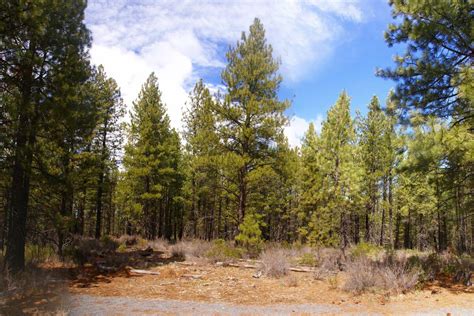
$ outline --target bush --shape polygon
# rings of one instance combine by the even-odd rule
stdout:
[[[52,246],[50,245],[27,244],[25,247],[25,260],[26,264],[35,264],[59,260]]]
[[[170,246],[169,242],[165,239],[161,238],[157,238],[157,239],[150,241],[149,240],[147,244],[150,248],[151,247],[156,250],[163,251],[167,251]]]
[[[328,283],[330,288],[333,289],[337,289],[339,286],[339,280],[337,274],[335,274],[328,278]]]
[[[179,242],[175,244],[170,246],[170,251],[172,256],[174,257],[181,258],[185,258],[186,254],[186,246],[181,242]]]
[[[268,249],[263,252],[260,257],[262,263],[261,270],[266,276],[275,277],[281,277],[287,275],[289,271],[290,266],[288,258],[285,252],[281,249],[274,248],[272,249]]]
[[[101,255],[115,251],[118,247],[119,243],[108,236],[104,236],[101,240],[93,239],[95,238],[75,237],[70,246],[65,249],[65,256],[69,258],[74,262],[81,265],[87,262],[90,258],[94,256]]]
[[[107,235],[106,235],[101,238],[99,243],[100,251],[103,252],[112,252],[116,250],[119,246],[119,242]]]
[[[345,266],[345,258],[341,250],[336,249],[332,248],[319,248],[316,254],[316,259],[319,264],[319,268],[327,272],[336,272],[344,270]]]
[[[350,252],[351,252],[351,256],[354,258],[367,257],[371,257],[375,256],[381,252],[383,252],[383,248],[369,243],[361,242],[352,248]]]
[[[120,244],[118,248],[117,247],[117,252],[122,253],[126,252],[126,248],[127,249],[125,245],[126,244]]]
[[[128,246],[133,246],[138,244],[139,237],[135,235],[121,235],[117,240],[121,245]]]
[[[344,287],[345,290],[358,293],[368,291],[385,290],[394,293],[398,293],[405,292],[413,288],[418,282],[420,274],[420,270],[416,268],[410,267],[405,257],[393,258],[395,257],[388,257],[381,261],[373,261],[365,257],[360,257],[349,263],[347,269],[347,278]]]
[[[250,256],[257,256],[260,252],[263,246],[262,233],[260,229],[261,224],[261,216],[257,214],[249,214],[245,216],[243,223],[239,225],[239,234],[234,239],[241,244],[247,251]]]
[[[309,266],[313,267],[318,265],[319,264],[315,257],[315,255],[311,253],[305,253],[299,258],[298,263],[298,264],[302,265]]]
[[[372,289],[377,286],[377,272],[374,266],[368,258],[362,257],[352,262],[348,265],[347,270],[347,277],[346,281],[344,285],[344,289],[351,292],[361,293],[369,289]]]
[[[216,262],[221,261],[223,262],[226,261],[242,258],[243,251],[228,244],[225,240],[221,239],[216,239],[210,249],[206,252],[205,256],[212,261]]]

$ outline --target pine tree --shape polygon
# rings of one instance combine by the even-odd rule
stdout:
[[[7,1],[0,1],[0,51],[7,53],[1,55],[0,76],[2,80],[2,87],[14,98],[12,104],[12,114],[15,144],[12,178],[10,190],[11,195],[6,260],[6,269],[14,273],[24,268],[24,252],[26,233],[32,164],[39,130],[43,119],[49,117],[41,105],[55,94],[56,87],[52,84],[53,78],[58,78],[65,74],[63,66],[67,65],[66,60],[81,60],[86,58],[86,48],[90,42],[89,34],[83,22],[84,16],[85,2],[81,1],[62,3],[53,0],[37,2]],[[73,80],[63,84],[73,85],[82,80],[82,76],[75,77],[73,71],[64,77]]]
[[[189,220],[192,224],[193,236],[199,236],[203,238],[210,239],[215,236],[214,221],[221,222],[222,212],[218,211],[222,209],[222,195],[220,191],[219,184],[221,170],[217,162],[218,156],[222,150],[219,144],[219,139],[216,131],[217,125],[216,126],[215,104],[210,93],[201,80],[195,86],[190,96],[189,109],[185,114],[184,119],[185,126],[184,137],[186,141],[186,149],[189,156],[188,162],[189,166],[188,183],[187,183],[189,198],[190,209]],[[219,233],[219,226],[216,232]]]
[[[249,30],[249,35],[243,33],[239,42],[226,53],[228,64],[222,73],[222,81],[227,90],[224,99],[216,109],[219,120],[219,135],[237,172],[238,200],[238,223],[243,222],[248,204],[249,180],[249,174],[264,165],[270,163],[269,159],[275,154],[275,147],[283,140],[283,127],[287,120],[284,113],[289,104],[285,101],[278,100],[277,94],[282,78],[277,73],[280,64],[273,58],[271,46],[266,42],[264,29],[259,19],[255,19]]]
[[[95,238],[101,237],[102,223],[102,209],[104,189],[106,178],[111,175],[111,171],[115,169],[117,164],[117,156],[122,140],[120,130],[121,126],[120,121],[124,113],[124,106],[120,95],[120,91],[115,80],[107,77],[102,66],[100,65],[94,78],[95,100],[98,111],[98,122],[96,127],[95,136],[93,143],[93,149],[97,154],[98,166],[97,175],[96,205],[95,209],[96,213],[96,221]]]
[[[180,151],[179,136],[170,126],[170,122],[163,103],[156,76],[152,73],[144,84],[137,100],[134,104],[129,127],[128,143],[125,148],[124,164],[126,171],[124,180],[128,187],[133,204],[132,209],[140,214],[142,225],[145,229],[145,236],[150,239],[163,236],[169,239],[172,234],[172,216],[175,209],[174,197],[178,196],[179,186],[178,167],[180,159]],[[129,192],[124,192],[127,196]]]
[[[472,16],[473,6],[471,1],[458,0],[450,1],[415,1],[391,0],[393,18],[397,19],[397,23],[390,24],[385,36],[387,42],[389,46],[400,43],[407,43],[405,55],[395,57],[396,69],[379,70],[379,75],[397,81],[396,95],[400,102],[404,118],[409,119],[409,112],[413,109],[418,109],[425,115],[435,115],[439,117],[453,117],[455,122],[468,121],[472,128],[474,116],[472,110],[473,99],[466,94],[461,92],[462,87],[472,87],[474,83],[472,73],[472,61],[474,57],[474,51],[472,43],[472,31],[474,24]]]
[[[317,160],[318,171],[315,175],[315,183],[318,193],[316,199],[316,207],[311,214],[311,219],[308,225],[310,231],[308,238],[311,243],[330,245],[339,245],[344,248],[349,244],[351,233],[351,219],[358,211],[360,184],[360,173],[357,167],[355,140],[355,131],[349,108],[350,99],[344,91],[339,97],[336,103],[328,112],[327,118],[323,125],[319,142]]]
[[[384,147],[384,140],[387,123],[386,117],[382,111],[378,99],[375,95],[368,106],[369,110],[367,117],[360,120],[360,134],[361,160],[363,163],[365,188],[364,192],[367,198],[366,204],[365,223],[365,242],[371,242],[371,229],[373,218],[376,214],[379,208],[383,214],[381,219],[382,225],[381,233],[383,232],[384,212],[385,209],[380,200],[380,192],[379,188],[385,185],[382,178],[384,175],[384,156],[385,152]]]
[[[321,144],[313,123],[311,121],[302,142],[301,153],[301,167],[299,175],[301,179],[300,188],[300,202],[298,214],[299,224],[299,232],[300,241],[302,242],[306,241],[309,233],[308,226],[310,222],[312,213],[318,208],[320,202],[319,197],[322,186],[321,159],[320,154]]]

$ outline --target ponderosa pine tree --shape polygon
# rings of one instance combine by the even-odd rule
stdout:
[[[130,198],[127,203],[132,203],[131,209],[137,211],[141,219],[141,225],[144,229],[144,235],[150,239],[161,237],[171,238],[172,232],[172,214],[175,207],[174,199],[177,195],[179,180],[178,167],[180,156],[179,136],[170,126],[170,121],[164,105],[156,76],[152,73],[148,78],[141,90],[138,99],[134,103],[129,126],[128,142],[125,148],[125,154],[123,162],[125,167],[124,184],[128,187],[124,189],[125,199]]]
[[[38,213],[43,209],[47,209],[38,197],[41,196],[49,200],[50,217],[54,219],[51,224],[55,227],[57,233],[56,244],[58,254],[62,256],[64,243],[68,235],[73,231],[74,224],[74,199],[80,172],[78,163],[82,158],[84,152],[90,143],[96,123],[97,106],[92,102],[93,94],[90,81],[91,71],[88,61],[80,55],[70,54],[63,59],[57,70],[61,75],[51,78],[51,85],[54,89],[52,95],[41,105],[44,116],[41,121],[41,133],[36,137],[34,171],[31,178],[32,198],[31,209]],[[48,223],[43,223],[45,228]],[[57,205],[52,201],[58,201]]]
[[[318,199],[320,191],[322,188],[322,181],[320,159],[320,153],[321,145],[313,123],[311,122],[302,141],[301,150],[301,167],[299,171],[300,183],[300,190],[299,195],[300,200],[298,214],[298,219],[299,229],[298,233],[301,242],[306,242],[310,231],[310,225],[312,214],[318,208],[318,204],[322,201]]]
[[[407,43],[405,55],[395,57],[396,69],[379,70],[379,75],[397,81],[396,96],[400,101],[403,117],[409,120],[409,111],[413,109],[419,109],[423,114],[428,115],[432,114],[439,117],[452,117],[454,122],[468,121],[472,129],[474,117],[473,106],[474,99],[462,91],[473,88],[474,82],[472,69],[474,56],[473,36],[472,31],[474,27],[473,11],[474,7],[472,1],[459,0],[449,1],[445,0],[419,1],[391,0],[392,14],[397,23],[390,24],[385,35],[387,44],[391,46],[400,43]]]
[[[315,185],[320,187],[313,191],[316,195],[316,208],[312,211],[309,226],[310,230],[308,239],[312,244],[339,245],[344,248],[350,243],[353,230],[351,218],[358,212],[360,184],[360,173],[357,167],[357,156],[355,131],[353,121],[350,115],[350,99],[344,91],[339,97],[336,103],[328,112],[326,120],[323,124],[318,148],[318,171],[315,175]]]
[[[85,48],[90,44],[89,34],[83,22],[86,5],[84,1],[75,1],[64,3],[53,1],[30,2],[16,1],[0,1],[0,49],[1,53],[0,73],[2,94],[6,93],[12,98],[10,127],[14,130],[15,143],[10,193],[8,234],[6,260],[6,269],[14,273],[24,268],[24,251],[26,236],[26,225],[30,192],[30,183],[32,163],[38,134],[41,128],[42,120],[49,117],[41,105],[55,93],[55,87],[51,84],[52,79],[64,75],[62,65],[65,60],[75,54],[79,58],[86,58]],[[76,79],[68,75],[74,81],[67,84],[73,85]],[[79,76],[78,82],[83,79]]]
[[[185,124],[184,133],[184,138],[186,141],[185,149],[189,158],[188,160],[189,170],[187,182],[190,206],[189,223],[192,227],[192,232],[193,236],[203,238],[210,239],[219,234],[219,225],[214,225],[214,221],[220,222],[222,218],[222,195],[220,191],[220,168],[217,162],[222,149],[220,145],[220,141],[216,131],[217,127],[216,122],[216,116],[214,112],[215,107],[215,103],[209,91],[205,86],[201,79],[195,86],[189,98],[189,108],[185,114],[183,119]]]
[[[373,218],[380,209],[384,215],[384,206],[380,200],[381,194],[380,189],[382,185],[385,168],[384,163],[385,154],[384,145],[384,139],[387,128],[387,120],[380,106],[378,98],[375,95],[371,100],[368,107],[369,110],[366,118],[359,119],[361,159],[363,164],[364,176],[364,194],[366,198],[365,227],[365,241],[369,242],[376,238],[371,233],[371,226],[373,226]],[[383,228],[384,216],[382,215],[381,221]]]
[[[403,145],[398,133],[397,126],[398,120],[397,111],[397,102],[395,97],[393,91],[390,91],[387,97],[384,111],[386,118],[386,123],[384,132],[383,149],[384,188],[385,195],[384,204],[388,210],[388,234],[390,247],[394,248],[393,231],[394,201],[394,193],[396,186],[397,177],[396,170],[401,160],[401,154],[403,151]],[[383,243],[383,236],[381,233],[381,239],[380,243]]]
[[[124,114],[124,107],[118,86],[114,79],[107,77],[103,67],[99,66],[94,78],[95,101],[98,111],[98,120],[94,137],[92,150],[97,154],[97,183],[95,208],[96,214],[96,220],[95,237],[100,239],[102,228],[102,209],[105,187],[106,178],[111,176],[112,170],[117,169],[118,159],[118,154],[122,141],[120,120]]]
[[[271,46],[266,41],[264,28],[260,20],[256,19],[249,29],[249,34],[243,33],[239,42],[226,53],[228,63],[222,74],[222,81],[227,91],[223,99],[216,108],[219,122],[219,135],[227,153],[229,159],[233,160],[232,164],[236,170],[238,191],[238,223],[242,223],[245,216],[248,202],[249,182],[249,174],[264,165],[272,164],[271,157],[275,155],[276,148],[283,138],[283,128],[287,120],[283,112],[289,107],[289,102],[279,100],[277,94],[282,78],[278,74],[279,62],[274,59]]]

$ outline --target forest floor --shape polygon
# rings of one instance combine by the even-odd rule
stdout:
[[[205,260],[185,260],[181,257],[173,257],[170,253],[155,251],[145,256],[140,251],[129,251],[121,253],[115,253],[115,262],[127,263],[126,268],[113,271],[103,265],[104,258],[98,257],[94,263],[88,263],[81,267],[67,267],[59,265],[46,265],[42,268],[48,271],[50,278],[42,285],[38,283],[32,286],[30,295],[14,298],[0,297],[0,314],[13,315],[50,313],[55,314],[88,315],[136,315],[149,314],[172,315],[176,314],[195,315],[257,315],[368,314],[465,315],[474,315],[474,286],[469,287],[452,283],[450,278],[442,276],[418,289],[404,294],[368,293],[357,295],[341,290],[345,275],[343,271],[329,281],[325,280],[315,280],[311,273],[291,271],[289,275],[281,278],[273,278],[256,275],[256,270],[248,267],[250,261],[241,261],[238,267],[212,263]],[[144,270],[157,274],[145,274]]]

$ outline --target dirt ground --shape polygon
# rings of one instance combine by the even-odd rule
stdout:
[[[468,287],[451,283],[451,277],[442,277],[420,289],[405,294],[371,293],[356,295],[341,290],[345,275],[341,273],[330,280],[315,280],[312,273],[300,272],[291,272],[288,276],[280,278],[255,277],[255,269],[217,265],[203,260],[185,261],[181,258],[174,258],[165,253],[155,251],[152,255],[144,257],[137,253],[130,252],[120,255],[119,262],[126,262],[135,268],[158,273],[154,275],[131,273],[129,268],[123,268],[116,271],[104,271],[99,268],[104,259],[98,259],[98,264],[88,264],[81,268],[61,269],[62,283],[56,279],[55,285],[42,295],[31,294],[28,298],[0,302],[0,314],[10,315],[35,314],[44,314],[56,307],[60,314],[85,315],[107,315],[152,314],[167,315],[178,314],[201,315],[205,314],[220,315],[276,315],[345,314],[379,314],[398,315],[405,314],[448,315],[474,315],[474,286]],[[47,267],[52,271],[59,267]]]
[[[344,279],[344,273],[340,274],[330,280],[314,280],[312,273],[294,272],[283,278],[255,277],[255,269],[224,266],[220,266],[200,260],[182,262],[174,261],[163,253],[152,255],[148,260],[150,267],[148,271],[158,272],[158,275],[144,275],[129,273],[122,271],[116,273],[95,275],[92,268],[85,268],[70,285],[69,291],[74,295],[84,295],[104,297],[130,297],[148,300],[156,300],[230,304],[236,306],[262,306],[266,307],[286,305],[313,305],[337,307],[338,312],[354,313],[365,312],[386,314],[394,314],[423,312],[427,308],[433,310],[439,310],[453,308],[465,308],[474,314],[474,288],[451,283],[449,277],[442,278],[425,286],[421,289],[406,294],[370,293],[359,295],[348,293],[341,289]]]

